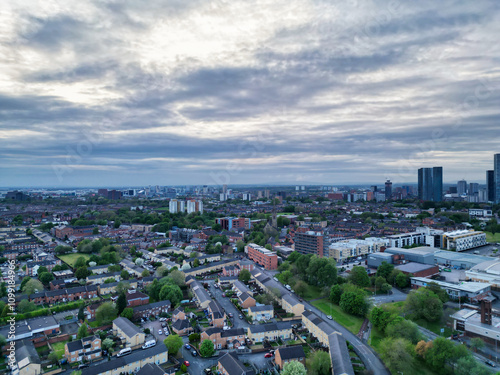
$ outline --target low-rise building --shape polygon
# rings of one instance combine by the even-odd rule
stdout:
[[[290,339],[292,336],[292,323],[289,321],[285,321],[281,322],[264,324],[252,325],[247,329],[247,337],[255,343],[259,343],[265,341],[263,340],[275,341],[279,339],[284,340]]]
[[[254,243],[251,243],[244,247],[249,259],[253,260],[256,263],[269,270],[276,270],[278,265],[278,258],[276,253]]]
[[[336,242],[330,245],[328,249],[329,257],[334,259],[336,262],[340,262],[360,256],[379,252],[387,246],[389,242],[387,239],[377,238],[367,238],[364,240],[353,239]]]
[[[82,362],[92,362],[102,357],[101,352],[101,339],[97,336],[93,335],[79,340],[68,342],[65,345],[65,357],[69,363]]]
[[[260,306],[253,306],[248,309],[248,314],[254,321],[269,320],[274,317],[274,309],[272,305],[262,305]]]
[[[400,265],[394,267],[401,271],[405,274],[410,275],[417,277],[427,277],[439,274],[439,267],[437,266],[411,262]]]
[[[165,301],[161,301],[144,305],[134,307],[133,310],[134,315],[134,319],[147,318],[151,316],[158,316],[163,313],[167,313],[171,307],[171,302],[167,300]]]
[[[41,361],[37,352],[32,342],[28,340],[24,340],[17,344],[15,352],[15,365],[18,367],[12,370],[15,375],[16,371],[19,375],[32,375],[41,374],[42,370]]]
[[[458,252],[486,245],[487,243],[486,238],[486,234],[483,232],[471,230],[462,230],[460,231],[446,232],[441,235],[441,248],[448,250],[453,250]]]
[[[490,284],[479,282],[461,282],[457,284],[435,280],[431,280],[427,278],[417,277],[411,277],[411,288],[416,289],[427,286],[431,283],[434,283],[438,285],[447,292],[447,293],[452,300],[464,302],[468,300],[472,302],[478,302],[491,295],[491,288]]]
[[[201,342],[207,339],[213,342],[214,346],[214,349],[218,350],[223,349],[231,349],[240,347],[245,345],[245,330],[242,328],[233,328],[225,330],[218,328],[213,327],[206,330],[201,333]]]
[[[285,364],[293,361],[297,361],[305,365],[305,361],[306,357],[302,345],[280,348],[275,351],[275,362],[278,367],[282,370]]]
[[[329,324],[313,312],[309,311],[305,311],[302,315],[302,323],[305,328],[324,345],[329,346],[329,336],[336,332]]]
[[[256,375],[252,368],[247,367],[237,358],[236,354],[228,352],[219,358],[217,368],[219,374],[224,375]]]
[[[143,345],[145,341],[145,333],[139,328],[126,318],[120,317],[113,321],[113,333],[117,336],[122,337],[125,341],[127,347],[137,348]]]

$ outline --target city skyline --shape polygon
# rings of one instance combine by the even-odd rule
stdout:
[[[416,184],[416,170],[427,166],[442,165],[444,184],[463,179],[484,184],[487,170],[493,170],[492,155],[499,152],[500,48],[496,39],[500,32],[500,5],[493,1],[472,4],[454,1],[439,3],[332,4],[319,1],[283,1],[255,4],[241,1],[121,3],[84,2],[69,6],[63,2],[7,2],[0,13],[2,23],[0,65],[0,186],[12,187],[86,187],[90,186],[263,184],[268,185],[339,185],[382,184],[389,178],[395,185]]]

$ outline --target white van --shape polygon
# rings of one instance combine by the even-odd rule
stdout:
[[[131,348],[125,348],[121,350],[120,351],[117,355],[117,357],[121,357],[132,353],[132,352]]]
[[[142,347],[142,349],[146,349],[152,347],[156,345],[156,340],[152,339],[154,340],[149,340],[145,342],[145,343]]]
[[[290,285],[285,285],[285,288],[290,291],[291,291],[291,289]]]

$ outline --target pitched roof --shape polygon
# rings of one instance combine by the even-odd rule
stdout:
[[[162,369],[162,368],[157,365],[153,363],[149,363],[145,365],[135,374],[138,375],[163,375],[167,373]]]
[[[305,358],[305,354],[302,345],[297,345],[299,346],[286,347],[278,349],[277,352],[279,352],[280,356],[282,360],[288,360],[300,358]]]
[[[134,337],[135,335],[143,333],[143,332],[128,319],[123,317],[116,318],[113,322],[124,334],[130,338]]]
[[[218,363],[225,369],[229,375],[255,375],[254,371],[248,368],[239,360],[235,354],[231,353],[227,353],[218,359]]]

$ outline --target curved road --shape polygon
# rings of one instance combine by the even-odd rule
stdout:
[[[361,341],[360,339],[347,329],[333,320],[330,320],[325,318],[324,321],[331,325],[336,331],[340,332],[349,343],[353,346],[356,353],[357,353],[367,369],[372,371],[376,375],[390,375],[390,373],[376,354],[374,350],[366,344]],[[303,301],[305,308],[310,310],[319,316],[324,317],[324,313],[306,301]]]

